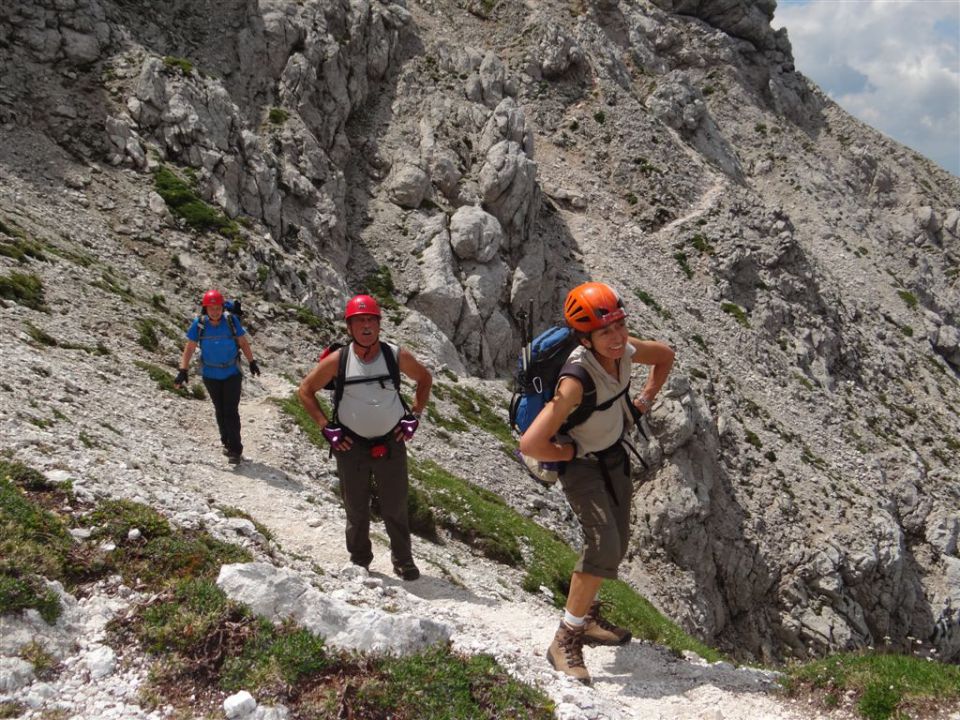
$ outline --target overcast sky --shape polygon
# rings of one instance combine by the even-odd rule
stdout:
[[[960,0],[778,0],[773,27],[787,27],[797,69],[815,82],[848,112],[889,136],[927,156],[952,173],[960,177]]]

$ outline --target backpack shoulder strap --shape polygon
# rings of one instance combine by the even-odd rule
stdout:
[[[587,370],[580,363],[566,363],[561,369],[557,379],[558,384],[563,377],[572,377],[580,381],[583,388],[583,394],[581,402],[568,417],[561,429],[565,431],[584,423],[597,408],[596,401],[596,388],[594,380]]]
[[[235,341],[238,339],[237,318],[233,313],[229,312],[224,312],[227,322],[227,326],[231,333],[231,338]]]
[[[398,359],[394,353],[392,348],[385,342],[381,342],[381,348],[387,368],[389,374],[405,412],[409,413],[410,410],[401,393],[401,380]],[[398,348],[398,354],[400,349]]]
[[[332,421],[336,423],[338,420],[338,407],[344,392],[345,378],[351,343],[347,343],[339,348],[338,365],[338,370],[334,380],[333,411],[333,416]]]

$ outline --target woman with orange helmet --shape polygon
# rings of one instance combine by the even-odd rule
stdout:
[[[584,683],[591,683],[582,654],[584,644],[618,645],[630,641],[631,631],[608,622],[601,614],[599,590],[605,578],[616,579],[619,565],[627,551],[632,493],[629,458],[622,441],[636,413],[649,412],[673,365],[674,352],[667,344],[630,337],[626,325],[627,312],[618,293],[606,284],[589,281],[570,290],[563,307],[565,321],[576,333],[581,343],[570,355],[560,374],[555,393],[520,439],[520,451],[524,456],[557,465],[562,488],[583,529],[584,544],[570,582],[564,616],[546,655],[552,667]],[[628,393],[633,364],[651,366],[642,391],[631,402]],[[584,401],[587,391],[593,412],[575,427],[564,427],[569,417]]]
[[[246,332],[239,319],[239,299],[231,308],[233,312],[225,310],[226,303],[220,290],[210,289],[202,297],[201,314],[194,319],[186,334],[187,339],[174,383],[178,389],[187,383],[189,363],[195,351],[199,346],[203,382],[213,403],[223,452],[231,463],[241,462],[243,450],[239,409],[242,384],[240,365],[241,354],[248,359],[251,375],[260,375],[260,370],[250,347]]]

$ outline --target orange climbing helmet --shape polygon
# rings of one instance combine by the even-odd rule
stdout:
[[[597,282],[589,282],[578,286],[570,291],[564,304],[564,319],[569,326],[576,331],[588,333],[605,327],[626,317],[627,313],[618,294],[606,284]]]
[[[371,295],[361,294],[353,297],[347,303],[344,316],[345,320],[349,320],[351,317],[359,315],[372,315],[377,317],[381,317],[381,312],[377,302]]]
[[[221,292],[215,289],[209,289],[204,295],[202,299],[202,307],[205,308],[212,305],[219,305],[223,306],[225,304],[224,297]]]

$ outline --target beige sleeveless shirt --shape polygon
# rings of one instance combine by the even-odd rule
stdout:
[[[572,429],[569,434],[577,443],[578,457],[610,447],[619,441],[632,418],[626,405],[630,398],[625,395],[606,410],[596,411],[583,423]],[[632,345],[627,344],[624,356],[619,363],[619,378],[614,378],[604,370],[592,352],[582,345],[574,350],[567,361],[582,366],[595,382],[597,394],[595,404],[600,405],[622,391],[629,384],[632,368],[631,358],[636,350]]]

